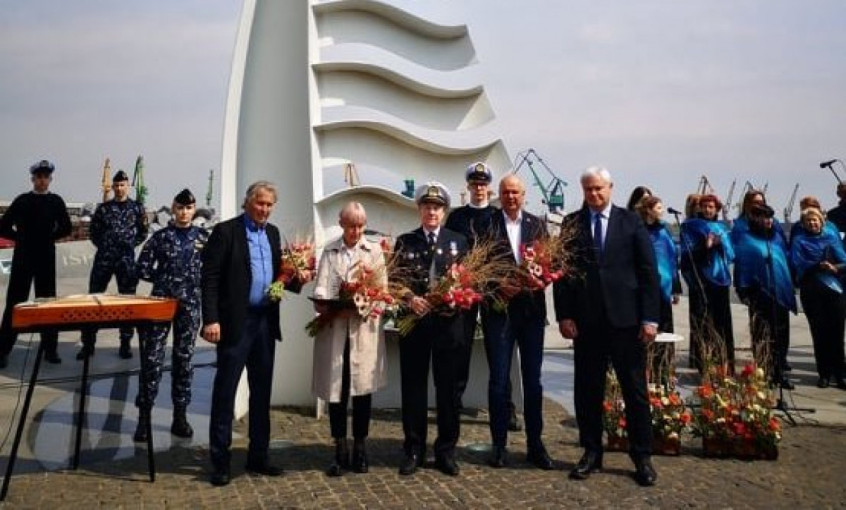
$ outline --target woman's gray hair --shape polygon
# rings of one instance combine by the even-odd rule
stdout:
[[[587,180],[593,178],[599,178],[605,181],[610,184],[613,184],[613,181],[610,172],[605,168],[601,166],[591,166],[584,170],[580,177],[580,182],[583,183]]]
[[[339,222],[360,220],[362,223],[366,223],[366,212],[364,207],[361,203],[354,201],[350,201],[343,206],[339,213]]]
[[[275,185],[268,181],[261,180],[253,183],[246,190],[244,201],[242,207],[245,207],[250,200],[256,196],[259,192],[264,191],[268,192],[272,194],[274,203],[277,201],[277,189]]]

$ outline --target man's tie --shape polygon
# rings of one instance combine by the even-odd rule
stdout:
[[[435,260],[435,256],[436,236],[434,232],[428,232],[428,243],[429,253],[431,260],[429,270],[429,285],[430,289],[435,287],[437,278],[436,271]]]
[[[603,240],[602,217],[600,213],[594,214],[593,236],[594,246],[597,255],[597,259],[601,259],[603,252]]]

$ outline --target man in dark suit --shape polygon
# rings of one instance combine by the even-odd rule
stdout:
[[[584,455],[570,474],[571,479],[584,479],[602,468],[602,410],[606,373],[609,358],[620,382],[624,397],[631,457],[636,467],[635,477],[640,486],[654,485],[657,475],[651,461],[651,421],[645,376],[646,344],[654,340],[657,333],[660,297],[657,272],[649,236],[638,215],[611,204],[612,179],[608,171],[601,167],[590,167],[581,176],[585,204],[582,209],[567,216],[563,228],[575,230],[574,240],[564,248],[573,251],[575,260],[573,270],[555,284],[556,317],[563,336],[574,340],[576,414]]]
[[[436,467],[445,474],[456,476],[460,472],[455,460],[455,449],[460,433],[460,421],[458,404],[460,397],[459,381],[468,346],[464,332],[465,311],[444,315],[433,310],[425,295],[437,284],[453,263],[461,259],[468,250],[468,243],[463,235],[440,226],[451,199],[447,190],[441,183],[431,182],[419,187],[415,194],[422,227],[399,236],[396,243],[397,270],[392,276],[393,281],[404,285],[409,289],[403,299],[408,310],[419,317],[410,333],[399,339],[401,381],[402,413],[405,456],[399,469],[400,475],[412,475],[425,461],[427,431],[428,383],[430,360],[432,368],[436,397],[438,436],[434,444]]]
[[[268,452],[270,429],[269,413],[275,342],[281,340],[279,303],[269,300],[266,290],[280,272],[281,256],[280,232],[268,220],[276,201],[276,187],[268,181],[258,181],[248,188],[243,208],[244,214],[216,225],[203,252],[202,281],[202,338],[217,345],[217,371],[214,380],[210,421],[210,454],[213,467],[211,483],[219,487],[230,482],[230,449],[236,390],[243,370],[247,369],[250,394],[249,401],[249,447],[246,468],[248,472],[269,476],[279,476],[283,470],[269,463]]]
[[[499,210],[490,204],[490,187],[493,177],[490,167],[483,162],[475,162],[467,167],[465,177],[470,199],[469,203],[450,212],[445,223],[446,228],[463,234],[468,240],[470,247],[474,248],[480,240],[487,239],[490,235],[492,218]],[[459,381],[459,387],[462,396],[466,388],[469,378],[472,348],[475,337],[480,306],[476,304],[468,314],[465,323],[465,333],[469,347]],[[511,397],[511,387],[509,379],[508,384],[508,406],[510,411],[509,430],[517,432],[521,429]],[[463,404],[459,400],[459,407],[463,408]]]
[[[527,440],[527,460],[542,470],[551,470],[554,465],[545,448],[541,438],[543,425],[541,371],[546,320],[546,306],[543,285],[532,286],[526,281],[509,280],[500,286],[501,297],[507,301],[506,310],[499,310],[489,304],[483,316],[486,346],[490,365],[490,376],[488,388],[490,423],[493,447],[490,465],[499,469],[508,463],[506,447],[509,418],[509,397],[508,384],[515,343],[519,349],[524,396],[524,415]],[[516,175],[510,174],[501,179],[499,189],[502,210],[493,216],[491,226],[491,238],[497,243],[495,256],[508,260],[516,266],[522,262],[522,248],[548,235],[541,219],[523,210],[525,198],[525,185]]]

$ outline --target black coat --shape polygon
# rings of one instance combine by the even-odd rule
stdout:
[[[450,265],[463,257],[469,249],[466,237],[461,234],[442,227],[439,232],[434,250],[430,250],[424,230],[420,227],[410,232],[403,234],[397,239],[394,250],[397,261],[398,272],[404,282],[415,295],[422,296],[428,292],[429,286],[429,271],[433,256],[435,260],[435,275],[439,278],[444,275]]]
[[[202,282],[202,308],[203,324],[221,323],[221,342],[238,341],[249,306],[249,294],[252,276],[244,216],[240,215],[215,226],[203,251]],[[273,225],[268,223],[265,228],[271,249],[273,275],[279,275],[281,262],[281,246],[279,230]],[[278,341],[282,339],[279,314],[279,303],[268,303],[270,336]]]
[[[557,320],[570,319],[575,320],[578,327],[608,321],[613,328],[637,327],[644,322],[659,322],[660,292],[654,254],[648,233],[641,219],[634,213],[613,205],[608,221],[602,260],[598,261],[593,246],[590,209],[586,207],[567,216],[564,221],[564,228],[576,228],[576,236],[566,249],[574,250],[574,271],[554,284],[554,300]]]

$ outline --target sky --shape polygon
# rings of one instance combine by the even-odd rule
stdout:
[[[636,2],[601,0],[401,0],[401,4],[440,23],[467,23],[478,56],[478,73],[497,115],[497,126],[512,159],[521,151],[533,147],[556,174],[570,183],[565,192],[568,210],[582,202],[577,177],[587,165],[605,165],[614,176],[614,201],[624,204],[632,187],[646,184],[670,206],[681,209],[685,195],[695,191],[703,174],[723,199],[736,180],[735,203],[747,180],[756,187],[767,186],[769,201],[780,215],[797,183],[799,196],[816,195],[827,209],[835,205],[835,177],[819,162],[846,157],[846,3],[839,0],[686,0],[643,0]],[[189,187],[203,201],[210,169],[219,170],[226,94],[241,4],[239,0],[122,1],[92,0],[0,0],[0,199],[9,200],[29,187],[28,166],[45,157],[58,165],[52,188],[70,202],[98,201],[103,160],[111,157],[112,170],[132,170],[137,155],[143,155],[151,205],[166,204],[181,187]],[[540,206],[536,189],[529,190],[530,208]],[[846,180],[846,166],[833,165]]]

